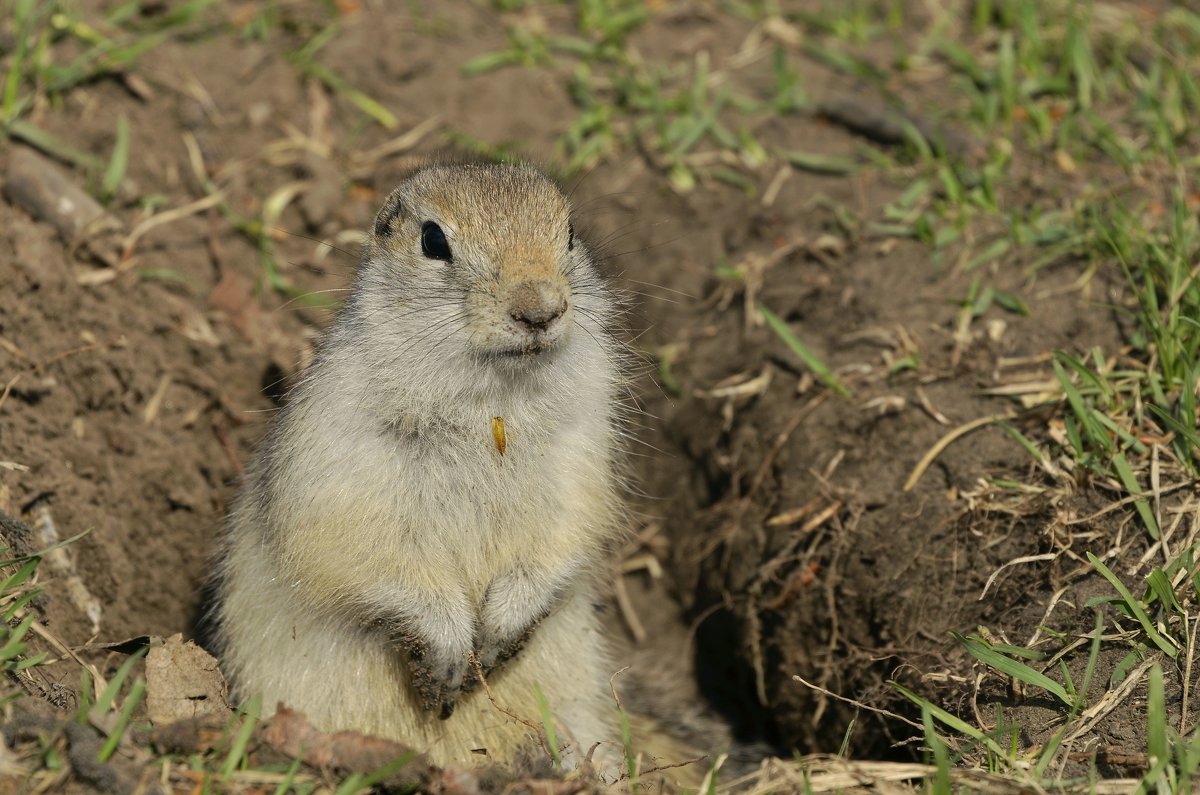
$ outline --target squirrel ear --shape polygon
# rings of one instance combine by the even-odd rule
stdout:
[[[403,204],[398,191],[392,193],[388,198],[376,218],[374,226],[374,234],[378,237],[389,237],[392,233],[392,225],[394,221],[403,211]]]

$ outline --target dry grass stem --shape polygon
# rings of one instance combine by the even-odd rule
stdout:
[[[641,644],[645,641],[647,633],[628,595],[623,576],[619,575],[614,579],[613,587],[614,595],[620,615],[636,644]]]
[[[792,675],[792,679],[811,689],[842,702],[863,710],[896,720],[909,725],[919,731],[923,731],[922,725],[903,716],[888,710],[873,707],[860,701],[843,696],[819,685],[809,682],[798,675]]]
[[[1013,419],[1016,415],[1010,412],[1001,415],[994,415],[978,418],[957,427],[945,435],[921,458],[904,484],[903,490],[907,492],[912,490],[930,465],[951,443],[977,429],[999,422]]]
[[[1075,741],[1090,731],[1102,719],[1130,696],[1135,688],[1141,683],[1149,669],[1161,659],[1161,655],[1155,654],[1144,660],[1116,687],[1108,691],[1094,704],[1082,712],[1076,720],[1075,725],[1062,741],[1062,748],[1067,748]]]
[[[1001,572],[1012,566],[1028,563],[1052,560],[1058,557],[1058,553],[1045,553],[1037,555],[1024,556],[1013,559],[1003,564],[992,572],[988,578],[977,600],[982,601],[986,596],[992,585]]]

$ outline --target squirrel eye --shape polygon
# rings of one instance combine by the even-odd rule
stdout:
[[[422,253],[427,258],[451,262],[452,256],[449,245],[442,229],[435,222],[426,222],[422,228],[421,237]]]
[[[568,250],[573,250],[575,242],[575,233],[574,229],[573,224],[568,224]]]

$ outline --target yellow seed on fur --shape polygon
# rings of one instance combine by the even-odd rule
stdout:
[[[504,456],[506,448],[506,435],[503,417],[496,416],[492,418],[491,426],[493,438],[497,449],[500,455]]]

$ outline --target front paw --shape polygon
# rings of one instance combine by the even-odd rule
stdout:
[[[492,581],[484,597],[474,645],[483,675],[487,674],[520,652],[540,623],[561,599],[563,576],[553,576],[542,570],[531,571],[523,568],[518,568]]]
[[[477,642],[477,654],[484,676],[516,655],[529,640],[542,618],[538,617],[531,622],[520,632],[504,635],[494,632],[484,632]]]
[[[411,683],[423,710],[436,713],[444,721],[452,715],[466,677],[468,661],[465,654],[444,653],[434,653],[424,641],[409,638],[403,644],[407,650]]]

